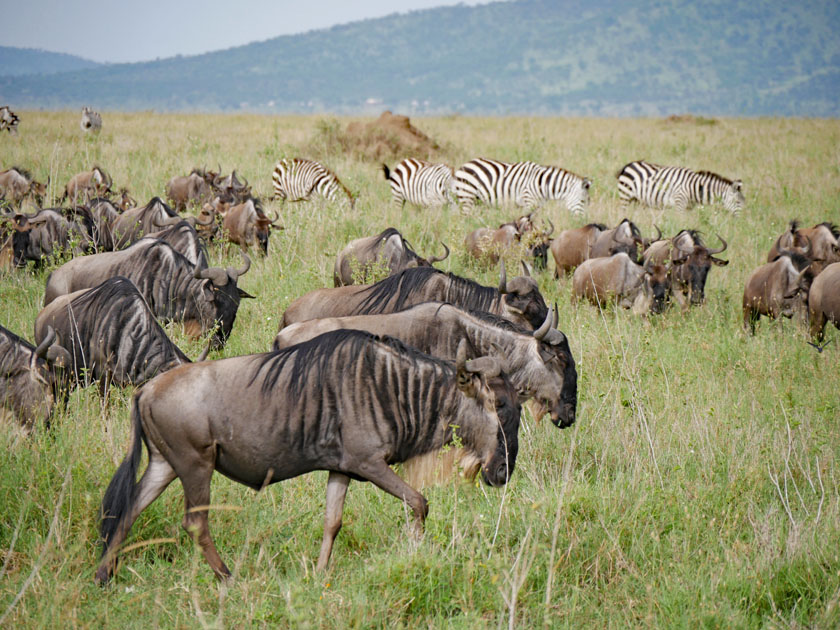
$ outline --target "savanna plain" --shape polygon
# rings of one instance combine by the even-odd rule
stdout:
[[[714,247],[717,233],[727,240],[729,266],[711,268],[704,305],[648,317],[570,302],[571,280],[553,277],[553,260],[537,279],[547,302],[559,305],[559,326],[568,336],[580,376],[577,422],[563,431],[524,412],[518,461],[510,484],[499,490],[455,479],[424,491],[431,507],[422,541],[411,538],[407,508],[370,484],[351,483],[329,571],[314,572],[322,533],[326,472],[277,483],[257,493],[215,474],[209,524],[220,552],[234,573],[232,582],[218,583],[182,526],[183,504],[181,485],[175,482],[135,522],[117,576],[105,590],[94,585],[100,500],[129,443],[129,403],[134,390],[115,389],[104,409],[95,386],[74,391],[66,409],[57,409],[50,430],[39,427],[27,438],[8,422],[0,426],[0,628],[181,628],[204,627],[386,628],[577,627],[839,627],[840,612],[840,334],[831,326],[825,332],[832,343],[818,354],[801,320],[761,321],[754,337],[742,330],[741,301],[745,281],[793,217],[807,227],[826,220],[840,223],[840,120],[755,119],[599,119],[442,117],[411,120],[442,146],[439,158],[454,166],[478,156],[556,164],[593,179],[592,202],[584,217],[572,217],[563,206],[548,202],[534,217],[552,221],[557,231],[595,221],[614,226],[626,215],[651,237],[656,223],[668,237],[683,228],[699,228]],[[41,182],[50,176],[50,197],[58,198],[68,177],[99,163],[141,203],[163,193],[166,180],[202,166],[243,174],[285,226],[238,284],[258,299],[243,301],[228,345],[210,359],[269,350],[284,308],[300,294],[331,284],[334,256],[349,240],[395,226],[420,253],[439,253],[444,241],[453,254],[437,267],[496,286],[499,267],[483,267],[466,258],[462,239],[473,229],[514,219],[518,210],[480,207],[466,217],[455,206],[432,210],[394,207],[379,163],[362,161],[329,142],[351,118],[103,113],[104,129],[97,137],[82,136],[76,112],[21,112],[20,135],[0,137],[1,167],[23,166]],[[619,205],[614,174],[627,162],[640,158],[743,178],[747,204],[737,217],[717,205],[680,212]],[[271,170],[279,157],[312,156],[328,164],[359,198],[354,211],[327,203],[284,204],[271,200]],[[31,340],[50,263],[44,268],[0,271],[0,324]],[[166,331],[188,355],[196,357],[204,346],[173,324]],[[238,252],[215,246],[210,251],[211,263],[239,262]]]

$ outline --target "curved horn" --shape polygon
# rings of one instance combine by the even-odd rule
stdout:
[[[47,333],[45,337],[35,350],[33,354],[33,358],[31,364],[31,369],[33,369],[36,363],[36,359],[39,358],[46,360],[48,348],[53,344],[56,338],[56,333],[52,326],[47,326]]]
[[[233,279],[235,280],[242,275],[248,272],[251,264],[251,260],[244,251],[240,249],[240,253],[243,260],[243,265],[240,269],[233,270]]]
[[[656,227],[657,232],[657,236],[652,242],[658,241],[662,239],[662,233],[660,228],[655,224],[654,225],[655,229]]]
[[[543,235],[546,239],[547,238],[554,232],[555,228],[553,224],[550,219],[547,219],[551,229]]]
[[[531,274],[530,269],[526,262],[523,260],[520,261],[524,271],[524,275],[527,277],[531,277]]]
[[[462,339],[459,343],[456,354],[456,359],[455,363],[456,367],[456,371],[461,371],[465,369],[466,359],[467,343],[466,339]]]
[[[271,226],[277,229],[285,229],[285,226],[276,224],[278,220],[279,222],[279,215],[276,210],[273,211],[274,215],[274,218],[272,222],[271,221]]]
[[[152,221],[155,226],[160,227],[166,227],[174,225],[178,223],[182,220],[180,217],[166,217],[161,221],[156,215]]]
[[[708,252],[711,255],[717,254],[722,252],[726,250],[728,245],[726,241],[718,234],[716,234],[717,238],[721,241],[722,247],[715,249],[709,249]]]
[[[549,308],[547,315],[544,321],[537,330],[533,331],[533,337],[538,340],[542,341],[548,333],[552,328],[553,320],[554,320],[553,309]]]
[[[498,288],[499,292],[503,294],[507,293],[506,272],[505,266],[504,259],[501,259],[500,272],[500,279]]]
[[[215,209],[211,205],[208,215],[209,217],[207,221],[203,221],[200,219],[200,215],[195,217],[195,221],[197,224],[207,226],[213,224],[215,216]]]
[[[443,242],[442,244],[445,250],[445,254],[441,257],[433,256],[428,259],[430,264],[431,264],[445,260],[449,256],[450,252],[449,248]]]
[[[195,362],[201,362],[206,360],[209,353],[213,344],[213,339],[212,336],[207,345],[202,352],[196,359]]]
[[[554,314],[552,326],[553,329],[556,329],[558,325],[559,319],[559,314],[558,304],[555,300],[554,307]]]
[[[228,280],[228,275],[226,271],[218,267],[206,268],[202,268],[197,263],[194,272],[194,278],[199,279],[210,279],[216,286],[222,286],[226,284]]]
[[[501,372],[501,364],[497,358],[489,356],[485,356],[471,360],[466,363],[465,368],[469,373],[478,373],[487,378],[497,377]]]

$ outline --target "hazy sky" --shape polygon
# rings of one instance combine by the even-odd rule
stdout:
[[[40,49],[73,54],[99,62],[132,62],[168,57],[178,54],[189,55],[236,46],[287,34],[298,33],[358,20],[438,6],[459,4],[462,0],[202,0],[195,2],[175,0],[26,0],[20,1],[0,0],[0,45]],[[462,3],[472,5],[488,2],[470,0]]]

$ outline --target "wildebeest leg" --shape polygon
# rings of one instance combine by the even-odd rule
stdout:
[[[137,497],[130,510],[119,524],[113,535],[107,542],[107,547],[96,573],[95,578],[97,583],[104,584],[115,571],[117,550],[127,536],[134,522],[143,510],[151,504],[175,478],[176,474],[173,468],[159,452],[151,452],[149,464],[136,488]],[[109,518],[106,513],[102,518]]]
[[[108,401],[108,396],[110,391],[110,387],[112,379],[110,370],[106,369],[100,379],[99,384],[100,395],[102,402],[102,406],[103,410],[107,407]]]
[[[743,310],[744,328],[749,330],[753,336],[755,333],[755,327],[760,317],[760,313],[754,308],[750,306],[745,306]]]
[[[204,556],[218,578],[223,579],[230,577],[231,573],[221,558],[210,535],[208,521],[208,512],[210,504],[210,482],[214,467],[213,459],[206,459],[196,462],[182,462],[186,470],[179,474],[184,490],[185,500],[185,514],[182,524],[183,528],[197,541],[201,548]]]
[[[404,481],[383,461],[372,461],[362,464],[356,472],[364,478],[372,482],[385,491],[406,502],[413,510],[415,519],[414,523],[416,535],[422,535],[425,519],[428,513],[428,503],[422,495]]]
[[[330,557],[334,541],[341,527],[344,502],[350,478],[346,475],[336,472],[330,472],[327,485],[325,518],[323,539],[317,566],[318,571],[326,570]]]

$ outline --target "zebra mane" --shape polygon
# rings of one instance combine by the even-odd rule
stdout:
[[[695,171],[698,175],[715,179],[727,185],[732,185],[733,181],[725,177],[713,172],[705,170],[700,171]]]

